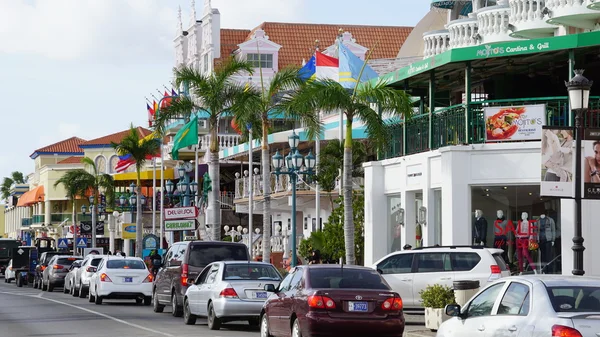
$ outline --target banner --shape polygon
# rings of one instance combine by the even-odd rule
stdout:
[[[585,131],[583,145],[582,161],[584,190],[584,198],[589,199],[600,199],[600,129],[586,129]]]
[[[91,235],[92,233],[92,221],[81,221],[80,230],[81,231],[79,231],[81,235]],[[104,235],[105,233],[104,225],[104,221],[96,221],[96,235]]]
[[[573,128],[563,127],[544,127],[542,132],[541,149],[541,196],[573,197],[573,183],[574,179],[575,149],[574,132]]]
[[[164,209],[164,220],[189,219],[195,219],[198,215],[198,208],[194,206],[190,206],[186,207],[168,208]]]
[[[491,142],[534,140],[540,140],[542,135],[542,128],[545,122],[546,107],[544,103],[539,105],[532,105],[505,107],[484,107],[484,113],[486,132],[486,141]]]
[[[195,224],[195,220],[172,220],[168,221],[165,221],[164,231],[171,231],[190,230],[195,230],[196,228]]]
[[[121,238],[124,239],[136,239],[136,224],[132,223],[122,223]]]

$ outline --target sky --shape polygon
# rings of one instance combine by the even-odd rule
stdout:
[[[176,30],[178,5],[182,7],[184,27],[189,23],[191,0],[0,0],[0,132],[4,145],[0,151],[0,180],[16,170],[28,174],[34,171],[34,162],[29,156],[37,149],[74,136],[89,140],[127,129],[130,124],[148,126],[144,99],[170,83],[174,58],[173,40]],[[212,6],[220,11],[222,28],[252,29],[264,21],[314,23],[413,26],[429,11],[430,0],[375,0],[367,2],[359,0],[212,0]],[[196,0],[196,11],[201,17],[204,0]]]

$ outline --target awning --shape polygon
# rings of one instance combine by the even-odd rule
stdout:
[[[24,193],[18,200],[17,207],[23,207],[32,205],[41,201],[44,201],[44,187],[45,186],[41,185],[29,191]]]
[[[130,172],[128,173],[123,173],[115,174],[113,177],[115,181],[137,181],[137,172]],[[153,180],[153,170],[144,171],[140,172],[140,180]],[[174,169],[170,168],[164,170],[164,179],[174,179]],[[161,173],[160,169],[156,171],[156,178],[157,180],[161,179]]]

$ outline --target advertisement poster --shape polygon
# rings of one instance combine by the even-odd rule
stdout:
[[[132,223],[124,223],[122,224],[121,237],[123,239],[136,239],[136,224]]]
[[[541,147],[541,196],[573,197],[573,183],[574,179],[575,149],[574,132],[573,128],[544,127],[542,132]]]
[[[91,235],[92,233],[92,221],[81,221],[80,230],[80,234],[83,235]],[[104,221],[96,221],[96,235],[103,235],[105,234]]]
[[[539,105],[532,105],[505,107],[485,107],[484,112],[486,135],[486,141],[491,142],[513,141],[534,140],[540,140],[542,135],[542,128],[545,124],[546,107],[543,103]]]
[[[589,199],[600,199],[600,129],[586,129],[584,135],[582,159],[584,191],[584,198]]]

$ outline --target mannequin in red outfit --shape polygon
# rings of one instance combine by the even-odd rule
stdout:
[[[522,219],[518,221],[518,226],[516,236],[516,246],[518,262],[518,268],[519,272],[523,272],[523,258],[527,259],[528,263],[535,272],[535,266],[530,254],[529,249],[529,245],[530,239],[534,239],[533,231],[534,227],[535,221],[528,221],[528,212],[522,212]]]

